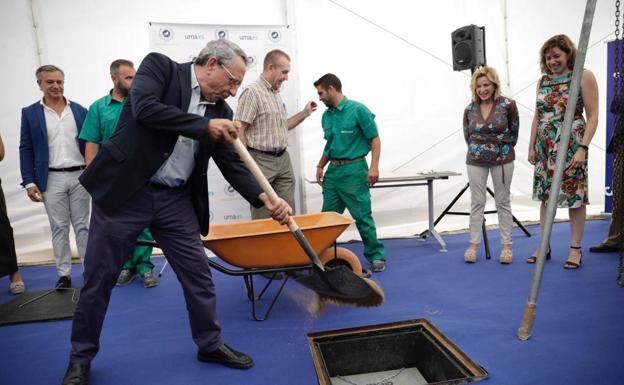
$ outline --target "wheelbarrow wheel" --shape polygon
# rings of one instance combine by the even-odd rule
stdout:
[[[319,258],[324,266],[332,267],[336,267],[341,265],[347,267],[357,275],[362,276],[362,267],[357,255],[347,248],[341,247],[330,247],[322,252],[319,256]]]

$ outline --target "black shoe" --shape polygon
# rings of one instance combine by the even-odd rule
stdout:
[[[64,378],[62,384],[63,385],[88,385],[88,381],[90,366],[90,364],[79,364],[70,362]]]
[[[616,252],[620,250],[616,247],[610,246],[603,243],[599,245],[590,247],[588,251],[595,253],[603,253]]]
[[[248,369],[253,367],[254,363],[251,357],[241,352],[235,351],[225,344],[223,344],[222,346],[211,352],[205,352],[201,350],[198,351],[197,358],[199,361],[220,364],[231,368],[242,369]]]
[[[58,280],[55,287],[58,289],[64,289],[71,288],[71,280],[70,276],[61,276]]]

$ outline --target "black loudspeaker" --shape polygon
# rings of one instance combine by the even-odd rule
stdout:
[[[469,69],[473,69],[480,66],[486,65],[485,44],[485,27],[479,27],[475,25],[469,25],[460,28],[452,32],[452,45],[453,71],[459,71]]]

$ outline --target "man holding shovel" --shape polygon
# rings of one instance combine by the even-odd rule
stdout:
[[[100,334],[111,294],[125,258],[131,251],[141,230],[148,227],[168,259],[182,286],[187,306],[193,340],[198,347],[197,360],[246,370],[253,366],[253,360],[247,355],[231,348],[224,343],[216,313],[216,294],[200,235],[208,233],[207,164],[211,156],[229,182],[246,199],[255,206],[266,205],[274,219],[284,224],[290,219],[291,209],[281,198],[271,202],[241,161],[231,144],[238,134],[232,119],[232,112],[224,99],[235,95],[246,72],[247,56],[236,44],[224,39],[210,41],[192,63],[177,63],[162,54],[149,53],[137,70],[130,93],[124,104],[116,131],[110,139],[102,144],[101,149],[79,179],[92,196],[93,208],[84,275],[84,283],[74,316],[72,328],[70,361],[62,385],[87,385],[91,362],[99,350]]]

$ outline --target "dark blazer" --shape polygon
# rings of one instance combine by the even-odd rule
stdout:
[[[109,140],[103,143],[96,157],[82,174],[80,180],[84,187],[90,192],[93,202],[104,210],[114,210],[122,205],[144,186],[171,154],[180,134],[198,140],[201,145],[195,160],[195,168],[189,181],[192,185],[192,198],[202,234],[208,234],[209,212],[208,208],[207,173],[208,160],[212,157],[226,179],[243,197],[256,207],[262,207],[262,202],[257,199],[262,190],[230,144],[210,138],[206,130],[210,118],[232,118],[232,111],[225,101],[219,101],[213,106],[208,106],[205,117],[187,113],[191,95],[191,63],[178,64],[160,53],[150,53],[145,58],[136,72],[130,94],[126,99],[114,134]]]
[[[20,168],[22,177],[22,181],[21,185],[25,187],[28,183],[35,183],[41,192],[46,190],[47,184],[49,161],[49,148],[47,130],[43,107],[39,100],[31,105],[22,109],[20,141],[19,152],[20,150]],[[76,102],[70,101],[69,105],[72,111],[77,127],[77,134],[76,139],[81,153],[84,155],[85,145],[85,141],[78,138],[85,118],[88,110]]]

